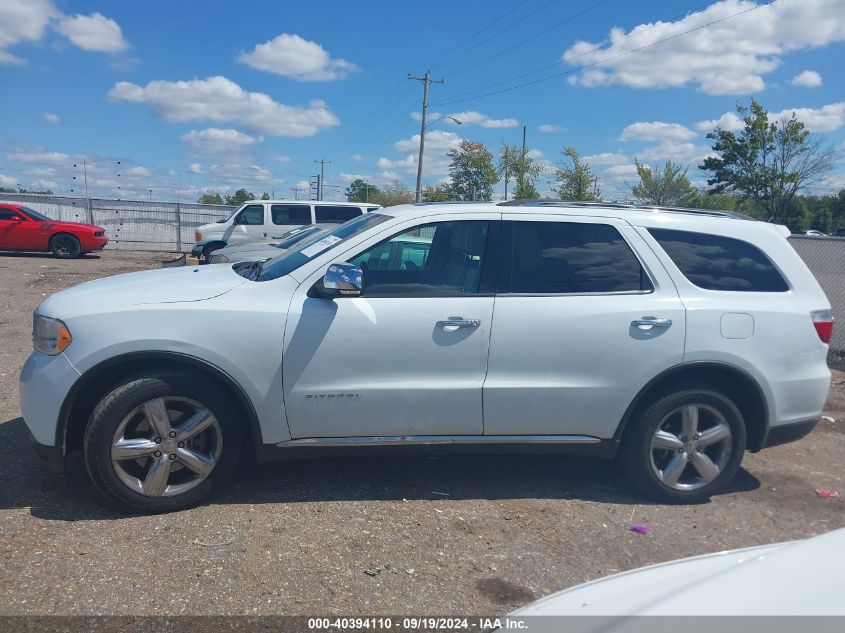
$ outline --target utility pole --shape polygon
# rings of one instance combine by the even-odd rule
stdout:
[[[298,196],[299,188],[297,187],[291,187],[291,190],[294,191],[295,196],[295,200],[298,200]]]
[[[444,84],[444,79],[434,80],[430,79],[430,70],[427,70],[423,77],[418,77],[408,74],[406,78],[423,82],[424,87],[421,118],[421,126],[416,188],[415,195],[415,203],[421,202],[422,186],[422,179],[423,159],[426,125],[426,119],[428,103],[428,87],[430,83]]]
[[[509,145],[505,144],[503,154],[504,152],[504,200],[507,201],[508,199],[508,186],[509,174],[508,170],[509,166],[508,159],[508,146]]]
[[[320,177],[318,188],[318,200],[323,201],[323,192],[324,172],[324,168],[325,164],[331,164],[331,162],[324,159],[319,160],[315,160],[314,162],[320,164],[321,168]]]
[[[518,181],[518,188],[522,188],[520,186],[524,182],[525,170],[526,146],[526,132],[527,126],[524,126],[523,128],[522,151],[520,161],[520,171]]]

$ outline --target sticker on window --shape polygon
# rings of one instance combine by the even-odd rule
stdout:
[[[341,238],[333,235],[329,235],[309,246],[301,251],[302,254],[309,258],[313,257],[327,249],[331,246],[343,240]]]

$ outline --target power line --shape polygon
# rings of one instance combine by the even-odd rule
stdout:
[[[562,60],[513,77],[509,79],[489,84],[487,86],[463,93],[465,95],[473,95],[465,98],[458,98],[447,101],[431,104],[433,107],[464,102],[504,93],[543,82],[552,79],[564,76],[611,61],[615,60],[665,42],[742,15],[771,4],[774,0],[769,1],[695,27],[690,29],[625,52],[531,81],[506,88],[477,95],[472,94],[498,85],[506,84],[562,64],[566,61],[571,61],[602,49],[604,45],[601,45],[573,56],[570,60]],[[616,40],[614,44],[652,29],[665,23],[657,22],[649,27],[636,31],[632,31],[625,36]],[[698,8],[710,6],[709,4]]]
[[[555,2],[557,0],[550,0],[514,22],[495,32],[491,35],[458,54],[451,57],[442,62],[433,66],[434,67],[439,67],[467,54],[468,52],[473,50],[486,43],[526,20]]]
[[[550,27],[503,50],[498,53],[486,57],[474,63],[454,71],[450,71],[451,76],[458,75],[498,58],[528,43],[531,43],[553,31],[571,22],[608,1],[609,0],[599,0],[586,8],[572,15]]]

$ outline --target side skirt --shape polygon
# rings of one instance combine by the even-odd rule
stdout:
[[[577,455],[608,459],[613,459],[619,446],[616,440],[574,435],[472,436],[390,436],[368,437],[306,438],[290,440],[273,445],[261,445],[256,448],[256,459],[260,463],[284,460],[345,455],[349,456],[364,455],[486,454],[550,454]]]

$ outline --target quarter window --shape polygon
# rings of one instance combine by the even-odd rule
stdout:
[[[501,291],[515,293],[545,294],[639,292],[651,291],[653,287],[641,264],[616,228],[605,224],[557,222],[514,221],[509,272],[505,271]]]
[[[251,205],[244,208],[237,217],[237,224],[248,225],[264,225],[264,205]]]
[[[648,229],[653,236],[686,278],[696,286],[709,290],[759,292],[786,292],[789,288],[783,277],[766,255],[752,244],[737,239],[702,233],[664,229]]]
[[[302,225],[311,224],[311,213],[310,206],[300,205],[271,205],[271,218],[273,223],[277,225]]]
[[[349,220],[362,214],[362,210],[359,207],[319,205],[315,209],[316,224],[340,224]]]
[[[489,225],[488,221],[451,221],[430,224],[407,231],[375,245],[349,260],[363,270],[364,296],[392,295],[437,296],[472,295],[479,292],[480,282]]]

